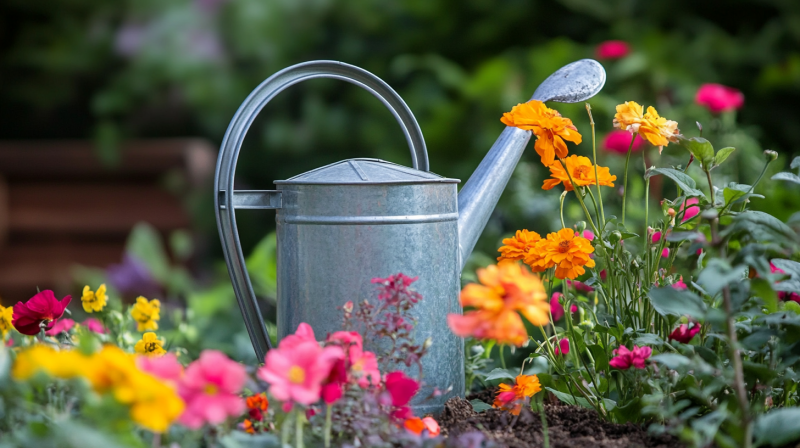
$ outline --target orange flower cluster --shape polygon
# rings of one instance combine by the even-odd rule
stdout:
[[[245,432],[252,434],[258,432],[264,420],[264,417],[269,408],[269,402],[265,393],[259,393],[246,398],[246,402],[249,418],[245,419],[243,423],[243,428]]]
[[[531,397],[541,390],[541,386],[537,375],[520,375],[515,378],[515,383],[510,385],[504,383],[500,384],[498,393],[493,403],[493,407],[508,411],[515,415],[519,415],[524,401],[527,397]]]
[[[570,174],[568,175],[563,166],[558,160],[549,166],[551,173],[551,179],[546,179],[542,187],[545,190],[549,190],[561,183],[564,184],[566,191],[572,191],[574,188],[570,180],[570,175],[577,186],[588,186],[597,184],[605,186],[614,187],[614,182],[617,176],[611,175],[608,167],[597,166],[597,177],[595,177],[595,168],[588,157],[572,155],[563,160]]]
[[[589,240],[577,234],[571,228],[565,228],[560,231],[548,234],[546,239],[542,239],[537,233],[524,230],[518,231],[514,238],[503,239],[503,247],[498,249],[501,254],[498,260],[522,260],[535,272],[542,272],[555,266],[555,276],[560,279],[574,279],[585,273],[584,266],[591,268],[595,266],[595,262],[589,255],[595,251]]]
[[[555,161],[555,157],[566,158],[568,151],[565,140],[578,144],[582,142],[582,137],[570,119],[562,117],[557,111],[547,108],[542,101],[532,100],[513,107],[511,111],[504,114],[501,120],[504,124],[533,132],[537,137],[535,144],[535,150],[541,157],[542,163],[546,166],[552,165]]]
[[[471,336],[477,339],[490,339],[502,344],[521,346],[528,336],[519,312],[534,325],[543,325],[549,322],[549,303],[541,280],[522,265],[512,261],[504,261],[476,271],[481,284],[470,283],[462,290],[460,298],[461,306],[477,308],[464,314],[449,314],[447,319],[449,327],[457,335],[462,337]]]
[[[649,106],[646,113],[643,113],[643,106],[633,101],[629,101],[616,106],[616,113],[613,122],[614,127],[639,134],[646,139],[653,145],[659,147],[659,153],[670,142],[677,143],[677,138],[679,134],[678,123],[660,116],[654,107]]]

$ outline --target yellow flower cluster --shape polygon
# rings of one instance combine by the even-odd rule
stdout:
[[[10,330],[14,328],[12,324],[13,314],[13,307],[4,307],[0,304],[0,335],[2,336],[2,340],[5,340],[7,334]]]
[[[12,369],[12,377],[17,380],[26,380],[41,372],[58,379],[84,378],[97,393],[111,393],[117,401],[129,407],[131,418],[141,426],[154,432],[165,432],[169,426],[183,411],[185,405],[173,387],[162,382],[155,377],[141,371],[136,366],[135,357],[114,346],[104,346],[99,352],[88,356],[73,350],[57,350],[47,345],[35,345],[19,353]]]
[[[161,356],[167,352],[163,347],[164,342],[156,336],[155,332],[147,332],[143,334],[141,341],[136,342],[134,349],[136,353],[148,356]]]
[[[136,302],[131,309],[131,316],[137,323],[137,330],[141,332],[158,329],[158,322],[160,319],[160,303],[158,299],[149,300],[141,296],[136,299]]]
[[[649,106],[646,113],[643,113],[643,106],[633,101],[629,101],[616,106],[616,113],[613,122],[614,127],[639,134],[646,139],[653,145],[659,147],[659,153],[670,142],[677,143],[677,139],[679,134],[678,123],[660,116],[654,107]]]
[[[98,288],[96,292],[93,292],[87,284],[84,288],[81,299],[83,308],[87,313],[99,312],[107,305],[106,284],[101,284]]]
[[[503,246],[497,250],[501,253],[497,260],[522,260],[535,272],[542,272],[555,266],[555,276],[560,279],[574,279],[585,273],[584,266],[591,268],[595,266],[595,262],[590,256],[594,249],[589,240],[579,235],[569,228],[564,228],[557,232],[548,234],[546,239],[542,239],[538,233],[526,230],[518,231],[514,238],[503,239]]]

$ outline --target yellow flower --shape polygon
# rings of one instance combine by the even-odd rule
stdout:
[[[644,120],[643,107],[634,101],[629,101],[616,106],[616,113],[613,120],[613,127],[634,132],[638,132],[638,125]]]
[[[15,361],[11,373],[13,378],[19,380],[25,380],[34,376],[38,371],[55,378],[68,379],[84,375],[88,358],[79,352],[72,350],[57,350],[49,345],[37,344],[20,352]]]
[[[501,255],[496,259],[500,261],[505,259],[510,260],[522,260],[530,249],[534,247],[535,243],[541,240],[541,236],[535,232],[531,232],[526,229],[516,231],[515,237],[503,239],[503,246],[498,249]]]
[[[595,261],[588,256],[595,251],[589,240],[581,236],[575,235],[575,232],[569,228],[564,228],[557,232],[548,234],[546,243],[533,250],[541,251],[537,255],[542,258],[544,263],[556,265],[555,276],[560,279],[568,278],[572,280],[586,272],[583,266],[590,267],[595,267]]]
[[[523,402],[526,397],[531,397],[541,390],[541,386],[539,381],[537,375],[518,375],[515,379],[515,383],[511,385],[503,383],[499,385],[499,390],[493,404],[493,408],[498,408],[509,411],[514,415],[519,415]]]
[[[678,123],[660,116],[654,107],[649,106],[642,122],[638,129],[638,133],[647,139],[653,145],[659,147],[659,153],[670,142],[677,143],[677,138],[679,134]]]
[[[131,309],[131,315],[137,323],[137,330],[141,332],[158,329],[158,325],[157,321],[160,320],[160,302],[156,299],[149,301],[145,298],[141,296],[136,299],[136,302]]]
[[[10,330],[14,328],[12,324],[13,314],[13,307],[4,307],[0,304],[0,333],[2,336],[2,340],[5,340],[7,334]]]
[[[136,353],[152,356],[163,356],[166,352],[163,347],[163,341],[157,338],[156,334],[153,332],[145,332],[143,335],[141,340],[136,343],[134,349]]]
[[[84,288],[81,299],[83,308],[87,313],[98,312],[102,310],[107,305],[106,284],[101,284],[98,288],[96,292],[93,292],[87,284]]]
[[[541,157],[541,161],[545,166],[549,166],[555,161],[555,157],[562,158],[567,157],[568,149],[564,140],[570,141],[576,144],[581,144],[582,137],[570,119],[562,117],[557,111],[547,108],[542,101],[533,100],[513,107],[511,111],[504,114],[501,120],[504,124],[526,130],[531,130],[537,137],[535,144],[535,150]]]
[[[569,177],[570,175],[577,186],[587,186],[596,184],[595,177],[595,167],[587,157],[573,155],[564,159],[564,161],[570,174],[565,171],[563,166],[558,160],[549,167],[552,178],[544,181],[542,189],[549,190],[561,183],[564,184],[566,191],[572,191],[573,187]],[[613,187],[616,176],[610,175],[610,170],[606,167],[597,166],[597,174],[600,185]]]

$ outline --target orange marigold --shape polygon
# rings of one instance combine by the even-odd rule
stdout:
[[[616,106],[616,113],[613,120],[613,124],[615,128],[636,132],[638,131],[637,125],[641,123],[644,119],[643,107],[634,101],[629,101]]]
[[[543,260],[543,262],[548,264],[553,263],[556,267],[555,276],[560,279],[568,278],[573,279],[585,273],[584,266],[591,268],[595,266],[595,261],[588,256],[595,250],[587,238],[577,235],[571,228],[564,228],[557,232],[548,234],[547,239],[547,243],[538,248],[542,252],[538,254]]]
[[[638,133],[647,139],[653,145],[659,147],[659,153],[670,142],[677,143],[677,138],[679,134],[678,123],[660,116],[654,107],[649,106],[642,122],[638,129]]]
[[[464,314],[449,314],[447,319],[449,327],[457,335],[462,337],[471,336],[477,339],[490,339],[502,344],[512,344],[520,347],[527,339],[527,333],[519,312],[534,325],[543,325],[549,322],[549,303],[542,283],[538,276],[533,274],[525,267],[514,261],[504,260],[495,265],[491,265],[484,269],[478,269],[477,273],[480,284],[472,283],[465,286],[460,295],[461,306],[477,308]]]
[[[503,246],[498,249],[501,255],[497,259],[498,261],[503,260],[523,260],[528,251],[534,247],[536,243],[542,239],[538,233],[529,231],[525,229],[522,230],[517,230],[514,237],[503,239]]]
[[[572,155],[564,159],[567,168],[574,182],[579,186],[595,185],[595,168],[590,159],[582,156]],[[545,180],[542,187],[545,190],[549,190],[561,183],[564,184],[566,191],[572,191],[573,187],[569,177],[562,164],[558,160],[549,167],[552,178]],[[597,176],[600,185],[613,187],[616,176],[611,175],[609,168],[605,167],[597,166]]]
[[[570,141],[576,144],[581,144],[582,137],[570,119],[562,117],[557,111],[547,108],[543,102],[536,100],[532,100],[513,107],[511,111],[504,114],[501,120],[504,124],[526,130],[531,130],[537,137],[535,144],[535,150],[541,157],[541,161],[545,166],[549,166],[555,161],[555,157],[563,158],[567,156],[568,149],[564,140]]]
[[[493,407],[509,411],[514,415],[519,415],[523,403],[527,397],[531,397],[542,390],[538,377],[535,375],[520,375],[515,378],[515,383],[510,385],[504,383],[500,384],[498,393],[493,403]]]

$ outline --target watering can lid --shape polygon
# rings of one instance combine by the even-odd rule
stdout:
[[[341,161],[312,170],[281,181],[275,181],[275,185],[284,184],[333,184],[337,185],[348,184],[393,184],[426,183],[460,183],[458,179],[446,178],[431,172],[423,171],[378,159],[368,158],[356,158]]]

